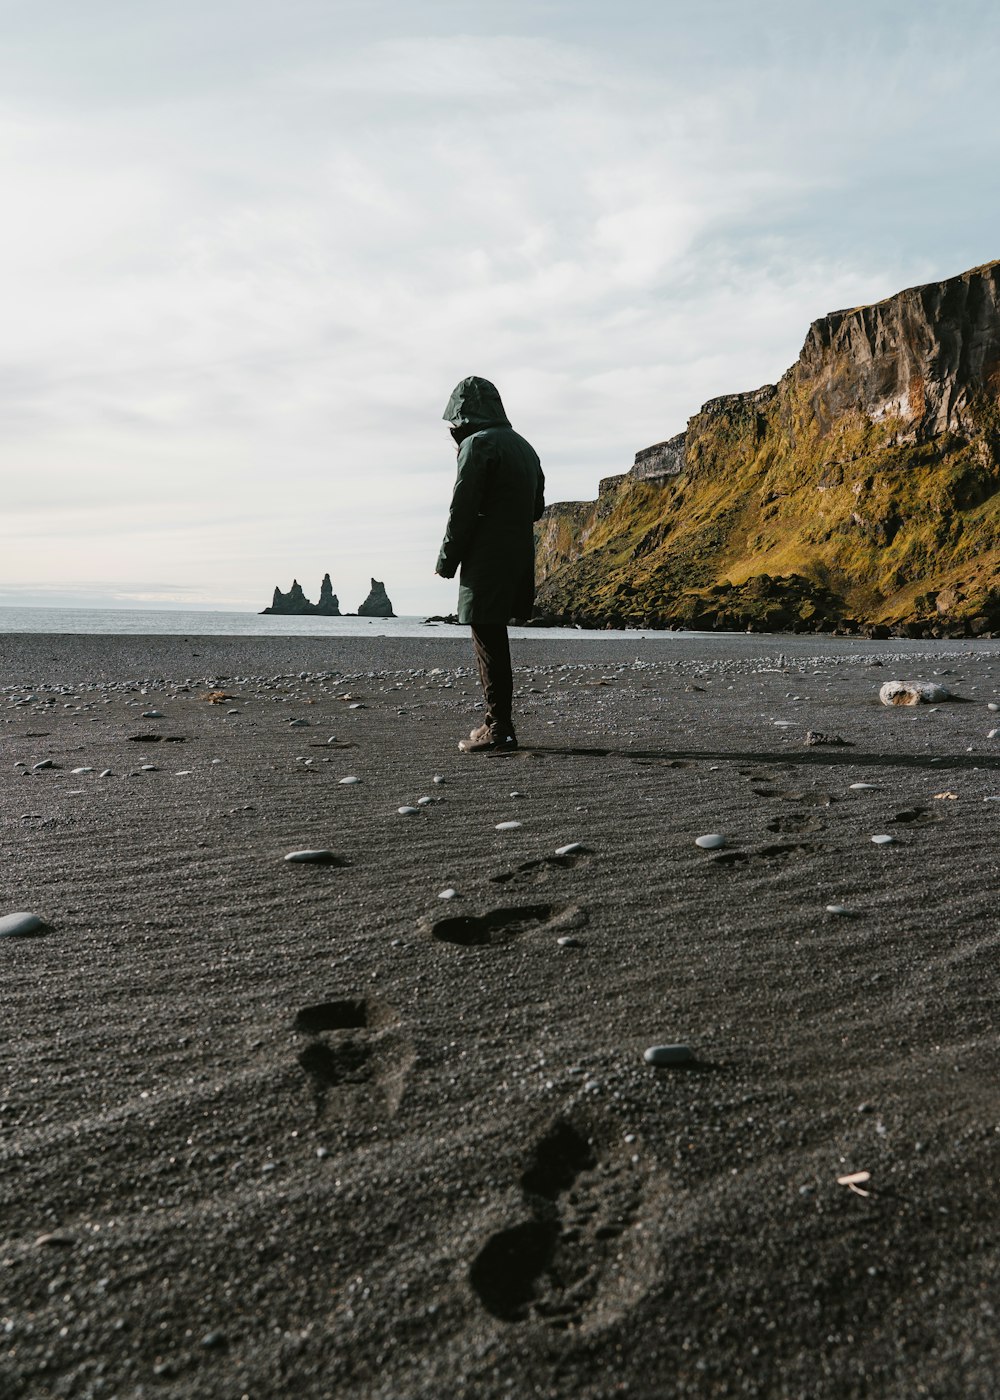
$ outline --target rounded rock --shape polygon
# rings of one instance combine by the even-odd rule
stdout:
[[[726,843],[726,839],[722,834],[716,833],[700,835],[695,841],[695,845],[700,848],[706,850],[712,850],[722,848]]]
[[[356,785],[362,781],[359,777],[352,775],[348,775],[339,780],[340,785]]]
[[[141,717],[148,719],[161,719],[165,717],[163,713],[155,709],[153,709],[142,713]]]
[[[505,831],[514,830],[519,828],[523,825],[520,821],[512,820],[499,823],[496,824],[495,829],[499,831]]]
[[[555,849],[555,854],[561,857],[579,853],[584,851],[585,848],[582,842],[572,842]]]
[[[332,851],[325,849],[308,849],[288,853],[284,858],[285,862],[298,863],[336,863],[338,858]]]
[[[891,834],[876,834],[871,837],[871,842],[877,845],[883,846],[894,843],[895,839]]]
[[[694,1059],[694,1054],[690,1046],[682,1044],[652,1046],[646,1049],[643,1057],[645,1062],[655,1067],[669,1067],[691,1063]]]
[[[419,808],[414,806],[405,805],[399,807],[397,810],[399,815],[411,815],[418,814],[420,810]]]
[[[445,900],[450,900],[457,897],[457,891],[453,888],[449,887],[439,893],[438,898]]]
[[[16,912],[0,917],[0,938],[9,937],[28,936],[49,931],[50,925],[38,915],[28,912]]]

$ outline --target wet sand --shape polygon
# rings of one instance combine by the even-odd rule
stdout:
[[[0,1391],[5,1397],[448,1397],[993,1396],[996,1388],[1000,1115],[997,994],[1000,750],[998,643],[861,643],[819,638],[546,639],[517,644],[521,752],[508,757],[461,756],[455,742],[479,720],[467,648],[453,641],[5,636],[1,652],[0,914],[33,910],[52,925],[42,936],[0,939],[3,1032],[0,1059]],[[889,710],[877,704],[878,685],[894,677],[940,680],[971,702]],[[689,1067],[651,1069],[642,1051],[668,1042],[692,1047]],[[287,864],[285,854],[329,848],[335,864]],[[727,844],[704,852],[694,838],[717,831]],[[805,746],[807,730],[849,742]]]

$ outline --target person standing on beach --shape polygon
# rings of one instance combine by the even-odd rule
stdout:
[[[486,379],[474,376],[463,379],[451,394],[443,416],[458,447],[457,475],[446,530],[435,573],[451,579],[461,566],[458,611],[458,622],[470,625],[485,703],[484,723],[458,745],[465,752],[504,752],[516,749],[517,741],[512,718],[513,680],[507,626],[509,619],[530,617],[534,599],[534,524],[544,509],[544,479],[537,453],[510,425],[496,387]]]

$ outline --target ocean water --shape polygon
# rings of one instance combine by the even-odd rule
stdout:
[[[314,616],[286,617],[246,612],[220,612],[201,610],[146,610],[39,607],[0,607],[0,633],[60,633],[109,635],[232,636],[264,637],[297,636],[426,638],[433,635],[468,639],[469,627],[444,624],[427,624],[422,617],[375,618],[351,617],[327,618]],[[510,628],[513,638],[596,639],[653,637],[662,639],[683,634],[638,630],[623,632],[566,628]]]

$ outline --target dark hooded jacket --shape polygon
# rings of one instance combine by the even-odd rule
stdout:
[[[534,600],[534,523],[544,508],[544,479],[538,456],[530,444],[510,427],[497,389],[486,379],[471,377],[462,380],[452,393],[443,415],[459,445],[456,481],[446,531],[437,564],[437,573],[450,579],[461,567],[458,612],[460,623],[506,623],[513,618],[529,618]]]

